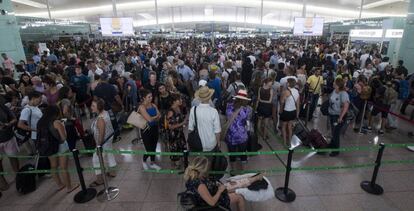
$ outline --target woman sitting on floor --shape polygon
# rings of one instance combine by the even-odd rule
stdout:
[[[235,193],[229,193],[224,185],[216,181],[209,179],[207,172],[209,167],[209,163],[207,158],[203,157],[196,157],[185,170],[184,178],[186,182],[186,186],[187,190],[193,194],[195,199],[196,205],[200,205],[207,204],[211,206],[217,206],[221,207],[225,209],[230,209],[230,204],[235,205],[239,211],[245,211],[245,202],[244,198],[240,195]]]

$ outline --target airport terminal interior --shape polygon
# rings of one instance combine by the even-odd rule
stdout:
[[[271,211],[286,210],[309,211],[414,211],[414,0],[110,0],[0,0],[0,210],[20,211],[33,210],[62,210],[221,211]]]

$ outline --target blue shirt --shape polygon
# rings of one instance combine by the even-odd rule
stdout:
[[[177,67],[178,73],[182,76],[184,81],[188,81],[194,77],[194,72],[186,65],[185,65],[181,67],[179,66]]]
[[[214,91],[213,99],[217,99],[220,100],[221,98],[221,81],[220,79],[216,77],[216,78],[212,80],[210,79],[207,84],[208,87],[212,89],[214,89],[215,93]]]
[[[47,60],[52,62],[53,61],[59,62],[58,61],[58,59],[56,55],[52,54],[50,54],[47,58]]]

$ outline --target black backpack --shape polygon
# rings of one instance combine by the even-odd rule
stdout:
[[[30,193],[36,190],[36,174],[20,173],[22,172],[31,171],[35,170],[35,167],[31,164],[26,164],[17,172],[15,182],[16,180],[16,188],[19,193],[24,194]]]
[[[53,124],[50,124],[49,127],[38,128],[36,144],[36,148],[41,156],[49,156],[57,153],[59,148],[59,140],[57,137],[58,134],[54,135],[52,129]]]

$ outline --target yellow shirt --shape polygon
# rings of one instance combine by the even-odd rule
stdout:
[[[318,77],[314,75],[312,75],[308,78],[307,82],[309,85],[309,91],[314,93],[315,94],[321,94],[321,89],[323,82],[323,77],[321,76]]]

